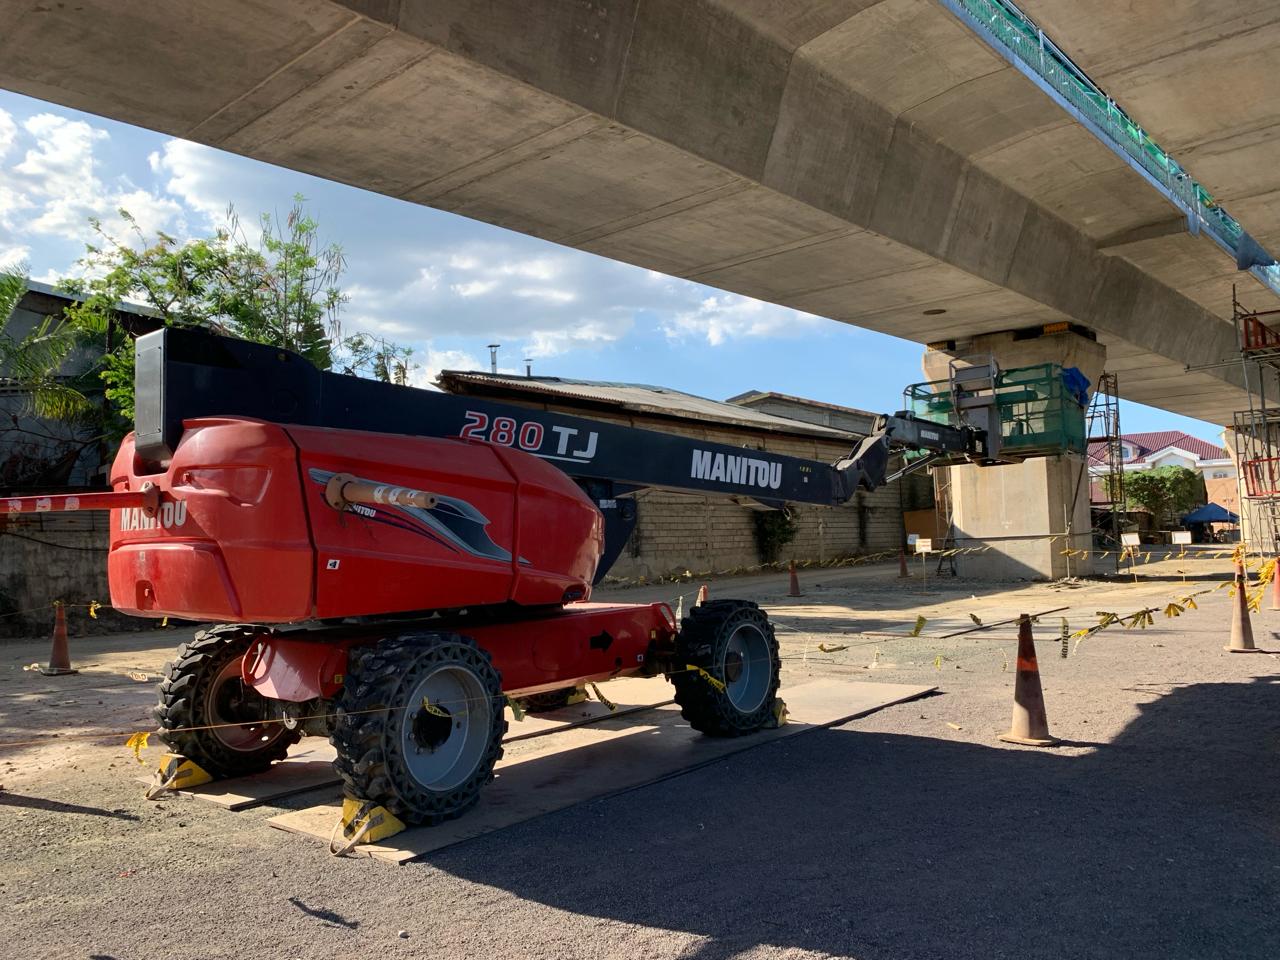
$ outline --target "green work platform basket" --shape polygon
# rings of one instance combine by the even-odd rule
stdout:
[[[1086,448],[1085,407],[1065,388],[1062,366],[1047,363],[1001,371],[996,382],[996,407],[999,415],[1002,455],[1015,459],[1055,455],[1070,452],[1083,454]],[[911,384],[904,392],[907,409],[917,417],[944,424],[954,424],[954,406],[949,380]]]

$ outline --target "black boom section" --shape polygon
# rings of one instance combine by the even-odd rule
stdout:
[[[550,412],[318,371],[307,360],[289,351],[198,331],[169,328],[145,335],[137,340],[136,417],[137,452],[144,460],[167,460],[181,435],[183,420],[207,416],[246,416],[274,422],[431,437],[467,437],[524,450],[546,460],[581,482],[604,481],[619,485],[656,487],[751,497],[771,504],[785,501],[833,505],[850,498],[859,474],[818,462]]]

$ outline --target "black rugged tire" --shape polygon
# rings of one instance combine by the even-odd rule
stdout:
[[[242,658],[252,643],[253,629],[238,625],[222,625],[206,631],[198,631],[191,642],[182,644],[159,687],[159,702],[152,712],[160,725],[160,736],[173,752],[190,759],[215,777],[234,777],[260,772],[286,756],[289,747],[300,739],[302,732],[288,729],[281,724],[271,724],[264,729],[265,740],[260,747],[252,750],[233,749],[224,742],[219,730],[189,729],[224,722],[225,718],[211,715],[207,701],[208,688],[231,661]]]
[[[694,729],[711,736],[732,737],[750,733],[775,723],[774,711],[781,670],[778,644],[771,623],[754,602],[738,600],[716,600],[694,607],[683,620],[677,640],[677,664],[671,678],[675,688],[675,697],[684,718]],[[698,673],[684,668],[687,663],[699,667],[718,680],[725,681],[725,648],[737,628],[745,623],[760,628],[768,647],[771,670],[765,695],[760,705],[749,713],[741,711],[724,692],[719,690]]]
[[[567,706],[569,700],[578,688],[572,686],[560,689],[519,698],[519,702],[523,710],[528,713],[535,714],[553,711]]]
[[[503,754],[502,739],[507,729],[500,673],[492,666],[490,655],[468,637],[450,633],[422,633],[385,639],[367,647],[355,647],[350,650],[345,684],[337,705],[335,726],[330,739],[338,753],[333,765],[343,780],[347,797],[377,803],[406,823],[432,825],[459,816],[477,802],[481,788],[493,779],[493,768]],[[400,732],[411,694],[422,674],[443,663],[466,667],[477,677],[490,700],[494,721],[482,756],[466,780],[448,791],[431,791],[414,779],[403,762]]]

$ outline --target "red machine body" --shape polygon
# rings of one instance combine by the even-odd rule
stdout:
[[[459,628],[489,653],[502,676],[503,691],[509,694],[528,695],[645,672],[651,647],[668,648],[678,629],[673,613],[666,604],[604,604],[582,603],[509,622],[471,623]],[[388,634],[386,622],[375,627],[335,632],[321,644],[312,632],[261,634],[242,663],[242,679],[265,697],[293,702],[336,697],[345,680],[348,650],[354,646],[369,643]],[[428,630],[448,630],[449,624],[430,623]],[[415,626],[405,624],[402,632],[412,633]]]
[[[136,460],[131,437],[124,442],[112,468],[112,486],[116,491],[137,490],[148,481],[159,487],[163,504],[153,518],[137,507],[112,511],[109,575],[113,607],[138,615],[266,624],[515,603],[527,607],[586,600],[603,545],[603,523],[597,508],[565,474],[532,455],[484,443],[281,425],[239,418],[189,420],[172,460],[157,474]],[[440,498],[435,509],[378,505],[336,510],[324,498],[326,480],[340,472],[382,484],[429,490]]]
[[[275,424],[241,417],[188,420],[173,459],[158,470],[136,458],[131,436],[123,443],[113,466],[112,485],[116,493],[158,489],[159,506],[112,509],[109,577],[113,607],[135,615],[270,625],[369,617],[378,623],[280,631],[264,626],[242,664],[242,679],[265,697],[294,703],[335,697],[344,682],[349,649],[399,631],[458,629],[489,651],[507,692],[532,693],[644,671],[651,646],[668,646],[679,628],[666,604],[608,605],[586,603],[603,546],[603,521],[596,507],[567,475],[534,456],[494,444]],[[435,507],[354,504],[338,510],[325,499],[326,485],[335,474],[433,493]],[[411,615],[491,609],[494,616],[419,620]]]

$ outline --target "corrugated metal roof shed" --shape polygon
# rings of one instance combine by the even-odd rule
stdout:
[[[854,439],[854,435],[845,431],[762,413],[747,407],[712,400],[669,388],[642,384],[581,380],[555,377],[525,376],[463,371],[443,371],[436,381],[442,390],[452,393],[497,396],[502,394],[553,400],[686,421],[698,421],[721,426],[732,426],[786,435],[813,437],[844,442]]]

